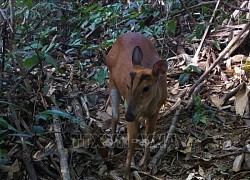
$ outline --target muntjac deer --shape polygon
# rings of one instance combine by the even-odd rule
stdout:
[[[128,149],[126,161],[126,179],[129,179],[129,174],[133,155],[139,130],[140,121],[141,117],[145,119],[145,137],[151,142],[154,129],[155,128],[160,108],[165,101],[167,96],[166,81],[167,62],[161,60],[151,41],[139,33],[126,33],[119,37],[109,52],[106,61],[110,73],[109,86],[109,90],[111,101],[113,119],[111,124],[112,128],[113,140],[115,140],[116,129],[119,116],[119,106],[122,95],[126,100],[128,105],[125,117],[126,122],[127,120]],[[146,168],[148,164],[150,153],[150,147],[148,144],[145,148],[144,156],[139,164]]]

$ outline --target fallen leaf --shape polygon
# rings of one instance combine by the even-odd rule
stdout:
[[[241,154],[237,156],[234,161],[232,170],[235,172],[237,172],[242,169],[241,168],[244,158],[244,155],[242,154]]]
[[[211,95],[210,98],[211,102],[218,108],[224,103],[223,99],[219,97],[216,95]]]
[[[246,153],[245,156],[245,162],[248,168],[250,168],[250,154],[248,153]],[[246,151],[249,152],[250,152],[250,140],[247,140],[245,144],[246,144],[245,147],[246,147]]]
[[[205,177],[205,173],[203,168],[199,166],[198,172],[200,176]]]
[[[250,91],[248,85],[247,87],[246,83],[243,83],[241,87],[237,93],[235,97],[236,97],[235,100],[235,108],[236,114],[240,114],[238,115],[243,116],[245,112],[248,112],[249,108],[249,100],[248,96],[249,92]]]
[[[180,152],[183,152],[185,154],[191,153],[194,140],[194,138],[193,137],[189,137],[186,148],[182,151]]]

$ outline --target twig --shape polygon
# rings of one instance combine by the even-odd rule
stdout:
[[[218,2],[216,1],[210,1],[206,2],[202,2],[196,5],[189,7],[189,9],[193,9],[201,6],[205,6],[210,4],[214,4]],[[179,14],[187,10],[183,9],[179,11],[174,14],[175,15]]]
[[[237,93],[242,86],[242,84],[239,84],[239,85],[230,91],[229,93],[225,94],[224,98],[223,96],[223,102],[222,100],[223,104],[222,102],[221,106],[228,100]]]
[[[189,9],[190,8],[187,8],[183,0],[180,0],[180,1],[184,8],[188,13],[191,19],[195,25],[197,24],[192,15]]]
[[[220,61],[229,51],[233,46],[234,44],[238,42],[238,41],[241,37],[243,34],[244,33],[249,30],[250,26],[250,22],[248,22],[242,30],[237,36],[232,39],[225,49],[221,52],[219,56],[208,69],[208,70],[201,75],[201,76],[195,83],[191,88],[188,93],[190,96],[194,90],[207,76]]]
[[[147,176],[151,178],[152,179],[158,180],[162,180],[162,179],[155,176],[149,174],[143,171],[136,171],[140,174],[142,174]]]
[[[6,47],[7,30],[7,21],[5,21],[3,27],[2,36],[1,34],[2,40],[2,61],[0,67],[0,89],[2,89],[3,81],[4,77],[3,74],[5,65],[5,61]]]
[[[53,126],[55,133],[56,142],[58,151],[59,159],[60,159],[61,175],[63,180],[70,180],[69,168],[68,165],[67,161],[68,157],[67,153],[65,151],[61,134],[61,123],[58,117],[53,117]],[[55,109],[59,109],[58,105],[57,104],[54,96],[51,96],[51,99],[55,106],[54,110]]]
[[[203,35],[202,39],[198,48],[196,51],[196,52],[193,58],[193,61],[196,65],[198,60],[198,56],[199,54],[201,49],[206,37],[210,27],[210,25],[212,22],[214,18],[218,8],[220,1],[221,0],[218,0],[212,15],[210,19],[209,23]]]
[[[4,21],[7,21],[10,29],[13,34],[14,32],[14,31],[10,23],[8,18],[6,16],[3,10],[0,8],[0,12],[2,17],[3,17]]]
[[[166,150],[169,145],[170,141],[169,141],[173,134],[173,132],[175,128],[176,123],[178,119],[183,108],[182,104],[178,109],[175,114],[172,122],[170,127],[166,138],[163,143],[163,145],[162,145],[157,153],[150,162],[148,166],[151,170],[152,172],[153,168],[154,170],[158,161],[163,155],[166,151]]]
[[[87,118],[91,119],[90,118],[90,115],[87,104],[83,97],[81,96],[80,98],[83,106],[86,113]]]

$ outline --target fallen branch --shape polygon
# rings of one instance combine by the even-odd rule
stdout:
[[[175,127],[177,121],[183,108],[182,104],[178,109],[175,114],[172,122],[170,127],[166,138],[163,143],[163,145],[162,145],[157,153],[150,162],[148,166],[148,167],[151,171],[152,173],[152,170],[156,169],[156,165],[160,158],[162,158],[162,157],[166,151],[167,147],[168,147],[170,142],[170,138],[172,137]],[[153,173],[154,175],[154,172]]]
[[[64,147],[61,132],[61,123],[59,119],[59,117],[53,117],[53,127],[55,134],[56,142],[57,146],[58,154],[60,161],[61,178],[64,180],[70,180],[70,177],[68,163],[67,161],[68,157]],[[57,104],[54,96],[51,96],[51,99],[55,106],[54,110],[55,109],[58,109],[59,111],[59,108]]]

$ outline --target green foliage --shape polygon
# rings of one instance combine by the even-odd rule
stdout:
[[[220,44],[219,41],[215,40],[214,42],[214,46],[219,50],[221,50]]]
[[[179,83],[180,85],[184,85],[190,78],[190,77],[193,73],[200,74],[202,73],[202,69],[200,67],[190,64],[187,66],[186,66],[183,72],[184,73],[180,75],[179,79]]]
[[[99,67],[96,74],[94,75],[94,79],[97,80],[100,85],[104,84],[106,78],[108,78],[108,73],[107,68]]]
[[[71,115],[65,112],[58,110],[45,110],[47,111],[40,112],[39,115],[36,116],[36,119],[39,120],[41,119],[44,120],[50,119],[54,117],[54,116],[58,117],[57,116],[65,118],[70,120],[75,123],[80,123],[80,121]]]
[[[35,133],[44,133],[45,131],[45,129],[41,126],[33,126],[32,129]]]
[[[203,24],[199,24],[199,26],[198,24],[195,30],[195,34],[196,38],[202,38],[203,35],[206,28],[207,27]]]
[[[9,124],[6,120],[1,117],[0,118],[0,127],[1,129],[6,129],[11,130],[17,132],[16,128],[15,128]],[[1,130],[3,131],[5,130]]]
[[[199,96],[195,96],[194,99],[194,110],[193,119],[195,124],[197,125],[199,123],[207,124],[208,119],[210,119],[210,121],[218,122],[218,118],[216,116],[216,112],[214,110],[206,109],[203,108],[202,105],[201,97]]]
[[[195,96],[194,99],[194,114],[193,118],[194,122],[196,125],[200,122],[204,124],[208,123],[207,122],[207,119],[206,112],[202,107],[201,100],[200,96]]]
[[[172,19],[168,21],[167,24],[167,28],[168,32],[172,32],[170,33],[174,34],[176,30],[176,21]]]
[[[184,73],[180,75],[179,79],[179,83],[180,85],[184,85],[189,79],[190,77],[190,73]]]

